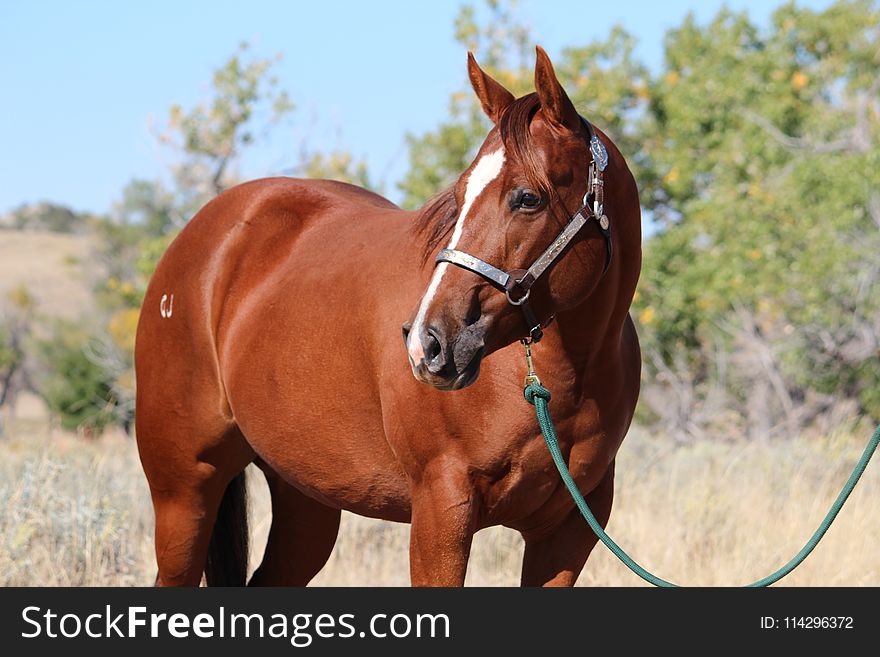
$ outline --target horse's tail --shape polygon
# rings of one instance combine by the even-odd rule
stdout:
[[[242,586],[246,584],[248,561],[248,544],[249,540],[248,527],[247,500],[245,471],[243,471],[228,484],[221,502],[211,537],[205,571],[207,586]]]

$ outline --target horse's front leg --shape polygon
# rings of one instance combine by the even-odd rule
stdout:
[[[530,533],[523,532],[525,546],[521,582],[522,586],[542,586],[569,587],[574,585],[588,557],[599,540],[575,506],[558,527],[551,532]],[[614,466],[612,462],[598,486],[584,497],[602,528],[606,526],[610,515],[613,498]]]
[[[410,539],[410,561],[411,581],[413,586],[463,586],[476,522],[477,503],[472,484],[462,468],[447,463],[428,469],[412,487],[412,523]]]

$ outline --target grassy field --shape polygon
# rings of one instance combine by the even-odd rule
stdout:
[[[739,585],[765,575],[786,562],[806,541],[834,499],[869,437],[863,432],[759,445],[721,442],[677,446],[671,441],[633,430],[619,456],[616,502],[608,532],[641,563],[664,578],[696,585]],[[18,423],[0,444],[0,585],[151,585],[155,572],[152,549],[152,515],[147,491],[133,442],[116,434],[92,442],[51,431],[42,423],[30,421]],[[873,463],[824,541],[806,563],[782,584],[809,586],[879,586],[880,578],[880,461]],[[345,514],[336,549],[315,585],[407,585],[408,526],[370,520]],[[477,534],[467,579],[469,585],[508,586],[518,584],[522,542],[516,533],[498,528]],[[577,583],[588,586],[643,585],[599,545]],[[264,486],[255,472],[252,514],[255,550],[258,555],[269,524]]]

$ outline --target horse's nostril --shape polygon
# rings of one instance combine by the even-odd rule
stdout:
[[[438,356],[439,356],[442,350],[440,341],[437,332],[433,329],[429,328],[425,340],[425,362],[430,363]]]
[[[403,338],[405,343],[408,342],[408,338],[411,331],[412,323],[408,321],[402,325],[402,332]]]

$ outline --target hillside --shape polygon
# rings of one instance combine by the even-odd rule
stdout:
[[[93,312],[94,306],[89,271],[94,269],[89,265],[94,238],[88,235],[65,234],[43,231],[23,231],[6,229],[0,231],[0,300],[1,309],[9,291],[24,284],[38,301],[38,310],[42,315],[72,319]]]

